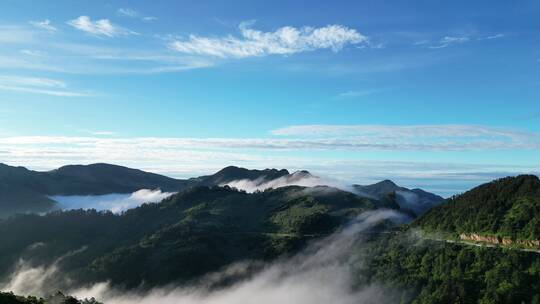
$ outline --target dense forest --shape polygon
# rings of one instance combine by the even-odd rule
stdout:
[[[451,198],[444,205],[430,210],[415,222],[415,226],[420,227],[425,231],[447,232],[456,234],[463,233],[477,233],[518,239],[535,240],[540,239],[540,181],[537,176],[529,175],[504,178],[482,185],[463,194]]]
[[[401,291],[403,302],[422,303],[540,303],[540,254],[504,246],[490,247],[459,243],[450,243],[444,240],[445,236],[451,236],[461,232],[495,234],[514,238],[537,239],[540,215],[540,182],[537,176],[524,175],[500,179],[480,186],[448,200],[448,202],[434,208],[408,225],[402,227],[400,232],[389,235],[384,235],[357,249],[357,254],[363,255],[363,263],[355,266],[357,275],[360,281],[383,282],[396,291]],[[438,240],[425,238],[426,233],[441,232]]]
[[[423,239],[411,230],[405,230],[395,235],[382,237],[357,249],[357,254],[363,257],[356,259],[363,262],[352,265],[359,284],[382,282],[394,292],[399,292],[403,303],[540,303],[540,254],[509,249],[484,247],[448,243]]]

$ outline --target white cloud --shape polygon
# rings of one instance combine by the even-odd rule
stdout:
[[[117,14],[124,17],[134,18],[139,19],[145,22],[150,22],[155,21],[159,18],[152,16],[144,16],[139,13],[139,12],[129,8],[121,8],[117,10]]]
[[[263,32],[249,28],[250,23],[242,23],[240,26],[241,37],[228,36],[216,38],[192,35],[186,40],[176,40],[170,43],[170,48],[179,52],[190,54],[213,56],[223,58],[240,58],[278,54],[285,55],[321,49],[330,49],[335,52],[340,51],[346,44],[368,44],[368,38],[355,30],[341,25],[330,25],[318,28],[308,27],[297,28],[289,26],[282,27],[273,32]]]
[[[429,47],[433,49],[443,48],[447,47],[451,45],[464,43],[469,41],[470,39],[469,37],[461,36],[463,37],[446,36],[442,38],[441,38],[438,45],[432,46]]]
[[[31,22],[29,23],[38,28],[43,29],[47,31],[52,33],[57,31],[57,28],[52,25],[49,19],[46,19],[42,21],[29,21]]]
[[[66,90],[67,86],[65,82],[58,80],[48,78],[26,77],[7,75],[0,75],[0,90],[22,92],[54,96],[65,97],[79,97],[88,96],[87,93],[71,91]]]
[[[68,20],[67,24],[75,28],[84,32],[99,36],[115,37],[125,35],[138,34],[134,32],[119,26],[113,24],[107,19],[102,19],[93,21],[87,16],[81,16],[77,18],[69,21]]]
[[[139,16],[139,14],[137,11],[127,8],[122,8],[118,9],[117,13],[121,16],[129,17],[134,18]]]

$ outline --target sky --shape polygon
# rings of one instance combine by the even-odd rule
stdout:
[[[0,162],[46,171],[66,164],[106,162],[129,166],[176,177],[188,177],[211,173],[227,165],[260,168],[306,169],[318,175],[356,183],[368,183],[389,178],[406,187],[420,187],[447,196],[501,176],[540,172],[540,2],[534,1],[388,1],[48,1],[6,0],[0,2]]]

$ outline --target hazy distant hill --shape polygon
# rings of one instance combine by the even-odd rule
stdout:
[[[159,188],[165,191],[177,191],[186,187],[188,182],[138,170],[110,164],[75,165],[65,166],[55,170],[44,172],[33,171],[22,167],[16,167],[0,164],[0,217],[21,212],[41,212],[51,210],[55,203],[47,196],[58,195],[94,195],[114,193],[129,193],[141,189],[154,189]]]
[[[443,202],[445,199],[432,193],[427,192],[421,189],[410,189],[396,185],[395,183],[389,180],[385,180],[383,181],[369,185],[353,185],[353,188],[358,195],[374,198],[380,200],[391,199],[397,202],[403,210],[408,210],[407,209],[412,211],[416,214],[420,214]]]

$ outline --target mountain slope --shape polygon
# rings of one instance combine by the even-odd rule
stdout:
[[[363,254],[362,265],[351,265],[359,270],[355,276],[366,283],[379,283],[399,292],[405,303],[540,303],[540,254],[500,243],[496,245],[483,243],[473,244],[469,241],[463,242],[459,239],[461,233],[497,236],[486,240],[508,239],[515,241],[521,239],[538,239],[540,211],[540,182],[538,177],[530,175],[503,178],[477,187],[430,210],[396,233],[384,235],[369,244],[357,249],[357,254]]]
[[[254,193],[248,193],[225,187],[194,187],[180,192],[158,204],[145,204],[119,215],[103,212],[77,210],[52,213],[44,216],[30,215],[20,215],[0,222],[0,234],[2,238],[3,253],[0,257],[0,277],[7,275],[20,257],[35,264],[52,264],[58,257],[70,252],[78,252],[62,260],[61,269],[78,283],[108,280],[115,284],[127,287],[139,286],[143,282],[149,287],[178,281],[184,283],[237,261],[269,259],[297,251],[309,239],[326,235],[359,213],[376,208],[377,202],[359,197],[351,193],[328,187],[286,187]]]
[[[143,189],[154,189],[159,188],[165,191],[178,191],[188,186],[188,182],[138,170],[109,164],[73,165],[46,172],[41,172],[29,170],[23,167],[16,167],[0,164],[0,217],[17,213],[50,211],[55,202],[48,197],[54,195],[94,195],[114,193],[128,193]]]
[[[540,239],[540,181],[538,177],[533,175],[519,175],[521,176],[503,178],[477,187],[460,195],[453,197],[446,203],[432,209],[416,221],[415,225],[426,230],[433,230],[458,234],[467,233],[490,235],[515,239],[535,240]]]

